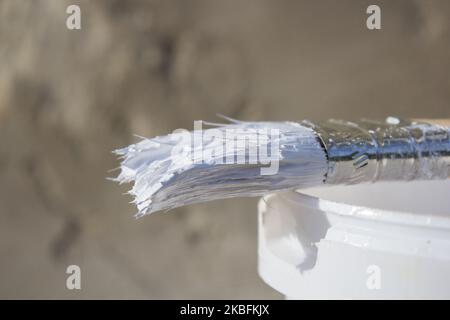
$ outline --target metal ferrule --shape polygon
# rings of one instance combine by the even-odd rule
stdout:
[[[426,123],[403,121],[396,118],[389,118],[384,122],[362,120],[355,122],[332,120],[317,124],[309,122],[302,123],[313,128],[320,139],[326,152],[328,160],[328,170],[324,182],[328,184],[354,184],[364,182],[372,182],[386,180],[414,180],[445,179],[450,176],[450,128]]]

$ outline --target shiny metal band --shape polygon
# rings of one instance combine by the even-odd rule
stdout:
[[[387,118],[384,122],[365,120],[361,120],[356,123],[338,120],[330,120],[317,124],[306,121],[302,123],[314,129],[322,142],[328,158],[328,171],[325,178],[325,184],[353,184],[367,181],[396,180],[412,180],[445,179],[450,177],[450,128],[426,123],[403,121],[396,118]]]

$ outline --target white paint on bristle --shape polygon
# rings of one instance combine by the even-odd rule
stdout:
[[[192,131],[187,134],[190,139],[186,139],[186,132],[177,132],[164,136],[149,138],[114,152],[121,157],[120,174],[115,180],[121,183],[134,182],[133,188],[128,192],[134,197],[133,203],[138,207],[138,217],[158,211],[170,209],[194,203],[226,198],[260,196],[270,192],[321,185],[327,172],[327,161],[325,152],[316,134],[312,129],[293,122],[247,122],[233,121],[233,124],[209,124],[217,127],[199,131]],[[257,139],[247,139],[248,143],[232,149],[220,148],[226,139],[206,139],[221,133],[226,136],[225,131],[230,129],[238,133],[240,129],[257,131]],[[277,147],[278,169],[277,173],[272,175],[263,175],[261,169],[268,166],[260,163],[250,163],[249,159],[255,159],[254,151],[266,148],[270,149],[276,143]],[[246,158],[246,163],[226,163],[220,164],[221,160],[232,159],[244,153]],[[280,133],[276,141],[269,133],[274,129]],[[202,161],[205,154],[210,156],[206,161]],[[249,138],[243,135],[243,139]]]

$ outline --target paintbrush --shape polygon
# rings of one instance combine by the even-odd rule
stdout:
[[[121,160],[119,177],[112,179],[120,183],[133,182],[133,187],[130,192],[138,209],[138,216],[199,202],[236,197],[259,196],[273,192],[324,185],[353,184],[382,181],[446,179],[450,176],[450,120],[405,120],[389,117],[384,121],[362,120],[355,122],[336,120],[315,123],[310,121],[292,122],[246,122],[224,117],[230,123],[195,122],[194,131],[178,130],[168,135],[151,138],[143,138],[140,142],[115,151]],[[203,130],[203,124],[209,128]]]

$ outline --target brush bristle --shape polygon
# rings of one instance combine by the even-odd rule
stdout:
[[[238,122],[230,124],[209,124],[216,127],[198,131],[180,131],[164,136],[147,139],[114,152],[121,157],[120,174],[115,180],[120,183],[135,182],[130,192],[138,209],[137,217],[162,210],[166,210],[194,203],[226,198],[256,196],[260,196],[270,192],[295,188],[308,187],[321,184],[327,171],[327,162],[325,153],[314,131],[297,123],[289,122]],[[277,160],[276,172],[267,173],[273,164],[261,161],[260,150],[268,150],[266,159]],[[233,139],[233,148],[228,148],[229,132],[234,132]]]

